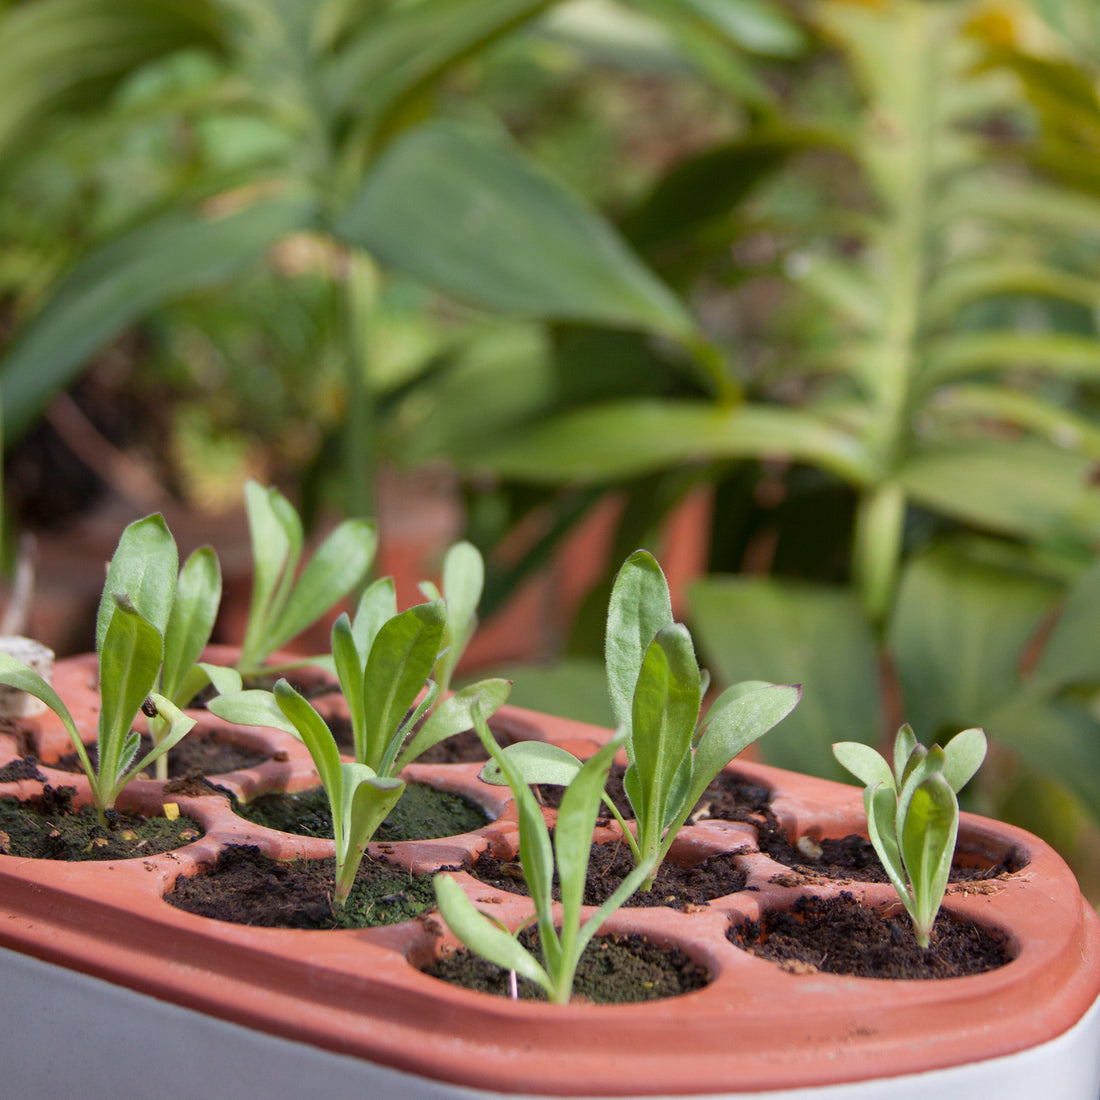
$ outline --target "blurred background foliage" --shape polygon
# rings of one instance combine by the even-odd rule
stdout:
[[[1093,0],[10,0],[0,4],[0,357],[9,529],[65,528],[106,488],[140,506],[162,493],[199,515],[236,508],[249,475],[284,485],[311,515],[385,512],[378,486],[403,471],[443,480],[491,565],[482,616],[490,619],[600,515],[608,527],[559,632],[531,650],[551,664],[512,665],[517,702],[608,721],[598,657],[610,573],[638,545],[672,553],[684,501],[705,502],[706,522],[691,529],[697,571],[680,607],[718,684],[751,677],[803,682],[799,711],[759,746],[765,760],[833,776],[832,740],[881,741],[908,719],[924,739],[982,723],[996,748],[968,803],[1048,836],[1100,898],[1100,421],[1100,15]]]

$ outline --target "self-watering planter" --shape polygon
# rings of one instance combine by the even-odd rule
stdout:
[[[167,803],[201,824],[202,837],[162,856],[75,863],[0,855],[0,965],[10,1002],[0,1047],[0,1074],[5,1094],[30,1100],[74,1093],[89,1097],[231,1094],[287,1097],[340,1095],[340,1090],[429,1098],[488,1096],[916,1097],[936,1088],[947,1094],[1094,1100],[1100,1092],[1100,924],[1061,858],[1033,835],[989,820],[963,814],[957,862],[989,868],[1003,863],[1016,869],[950,886],[944,908],[952,919],[989,930],[1009,961],[984,973],[945,980],[888,980],[834,975],[813,964],[770,962],[732,941],[770,911],[792,912],[800,898],[852,894],[865,908],[900,909],[889,885],[830,878],[813,867],[823,841],[864,831],[857,789],[740,761],[728,769],[771,791],[769,814],[803,858],[792,868],[759,851],[764,819],[750,808],[737,820],[714,820],[702,806],[681,833],[672,857],[690,864],[714,853],[735,851],[743,888],[698,905],[620,909],[605,929],[681,950],[706,972],[706,985],[686,995],[637,1003],[552,1005],[469,991],[423,971],[458,945],[431,908],[410,920],[375,928],[304,931],[250,926],[193,915],[165,901],[179,877],[205,874],[228,844],[253,845],[274,858],[332,858],[333,842],[267,830],[235,814],[229,798],[307,786],[314,780],[302,745],[278,731],[237,730],[207,713],[192,713],[209,736],[267,747],[269,758],[254,767],[200,781],[135,781],[119,804],[157,813]],[[413,765],[407,777],[466,795],[492,818],[483,828],[457,837],[370,845],[368,855],[417,875],[449,867],[475,904],[514,930],[531,912],[526,897],[479,881],[465,869],[487,848],[509,860],[515,853],[518,827],[507,789],[479,781],[480,763]],[[84,778],[49,766],[69,746],[58,721],[45,713],[4,734],[0,766],[33,752],[48,784],[87,790]],[[492,721],[509,738],[549,740],[584,756],[609,737],[609,731],[506,707]],[[90,733],[97,703],[93,660],[59,661],[53,684]],[[42,781],[31,778],[0,784],[0,794],[25,798],[42,791]],[[614,823],[598,828],[600,839],[615,843]],[[337,698],[316,705],[338,711]]]

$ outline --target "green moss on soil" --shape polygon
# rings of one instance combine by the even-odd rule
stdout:
[[[373,841],[384,842],[443,838],[477,830],[487,824],[489,817],[480,806],[456,793],[438,790],[425,784],[410,783],[396,806],[374,835]],[[237,812],[254,823],[283,832],[332,839],[332,820],[327,796],[321,787],[294,794],[265,795],[237,807]]]

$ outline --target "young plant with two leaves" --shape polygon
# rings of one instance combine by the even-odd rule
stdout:
[[[674,622],[668,585],[657,561],[645,551],[636,551],[622,566],[613,585],[607,619],[605,655],[609,691],[617,728],[629,760],[623,783],[636,821],[634,833],[609,797],[603,797],[608,809],[620,823],[637,865],[650,865],[652,869],[642,888],[647,890],[677,834],[708,785],[744,749],[792,712],[800,697],[800,686],[751,681],[735,684],[720,694],[702,718],[701,713],[707,678],[698,665],[690,633],[684,625]],[[529,783],[570,785],[583,766],[577,758],[557,746],[522,741],[504,750],[512,766]],[[481,773],[486,781],[500,783],[507,777],[493,761]]]
[[[97,760],[94,764],[68,708],[48,683],[18,660],[0,654],[0,682],[26,692],[43,701],[64,723],[91,788],[94,804],[103,825],[124,786],[148,767],[165,761],[165,754],[188,733],[195,723],[179,709],[207,676],[196,664],[210,632],[220,593],[220,576],[215,555],[209,547],[194,552],[177,577],[178,550],[162,516],[154,514],[126,527],[109,565],[97,616],[96,635],[101,705],[97,739]],[[153,749],[137,760],[141,737],[131,727],[142,709],[148,715]]]
[[[377,534],[374,524],[361,519],[344,520],[330,533],[298,574],[304,546],[303,523],[291,502],[276,489],[249,480],[244,490],[253,561],[253,589],[243,642],[236,667],[244,678],[262,672],[268,657],[314,623],[326,612],[365,580],[377,550]]]
[[[976,727],[962,731],[944,745],[927,748],[919,743],[908,723],[899,729],[893,749],[893,766],[873,748],[858,742],[841,742],[833,745],[833,753],[841,764],[866,785],[863,795],[870,840],[897,894],[911,918],[919,947],[929,948],[933,926],[945,893],[957,840],[959,809],[956,795],[975,774],[984,760],[987,745],[984,732]]]
[[[538,985],[555,1004],[569,1003],[581,954],[602,925],[638,888],[655,867],[655,855],[646,855],[595,913],[582,923],[581,912],[593,834],[613,756],[626,741],[622,730],[575,771],[560,804],[552,842],[540,807],[528,785],[528,777],[514,763],[513,754],[497,745],[477,705],[473,713],[474,726],[499,771],[505,778],[518,805],[520,828],[520,863],[534,905],[542,962],[499,923],[479,911],[454,879],[441,873],[433,879],[439,908],[448,926],[470,951]],[[552,887],[555,868],[559,879],[561,901],[560,918],[556,921]]]
[[[275,727],[301,739],[311,753],[330,803],[336,849],[336,886],[333,903],[337,911],[346,903],[367,844],[406,789],[400,771],[435,743],[472,726],[471,708],[476,702],[485,714],[492,714],[506,699],[511,686],[506,680],[486,680],[440,700],[439,686],[431,678],[438,662],[448,623],[448,607],[443,599],[435,599],[398,613],[393,580],[385,577],[371,585],[362,596],[353,620],[345,613],[335,622],[331,636],[333,662],[351,719],[355,761],[342,761],[334,736],[319,712],[284,679],[277,681],[273,692],[254,690],[228,692],[211,701],[210,710],[235,724]]]

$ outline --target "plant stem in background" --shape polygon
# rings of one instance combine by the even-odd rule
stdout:
[[[376,510],[376,484],[378,459],[377,420],[370,377],[369,344],[372,317],[377,290],[378,275],[376,266],[367,254],[357,249],[343,248],[338,252],[337,285],[348,404],[342,442],[346,483],[345,492],[346,513],[350,517],[364,519],[374,517]]]

